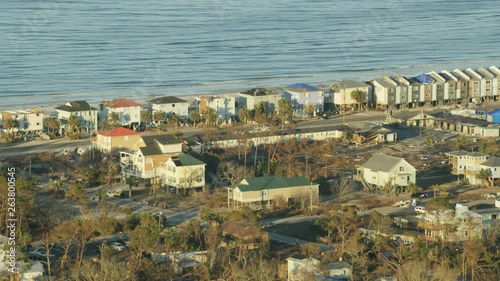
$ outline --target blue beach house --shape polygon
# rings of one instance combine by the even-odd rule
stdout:
[[[487,112],[487,121],[493,123],[500,124],[500,108],[489,112]]]

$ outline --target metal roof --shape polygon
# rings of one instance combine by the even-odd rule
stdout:
[[[482,163],[481,164],[481,165],[489,167],[500,167],[500,158],[495,156],[491,156],[489,159]]]
[[[265,190],[282,188],[297,187],[302,186],[317,185],[317,184],[308,180],[304,177],[300,177],[286,178],[279,176],[267,176],[263,177],[257,177],[245,179],[239,183],[234,185],[233,188],[239,188],[242,192],[253,191]]]
[[[375,172],[379,171],[384,172],[389,172],[400,162],[405,160],[402,158],[387,155],[383,154],[374,154],[362,167],[370,169]]]

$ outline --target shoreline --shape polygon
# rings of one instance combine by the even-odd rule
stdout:
[[[149,100],[160,97],[172,96],[191,101],[200,96],[236,96],[243,91],[253,88],[284,88],[288,85],[296,83],[305,83],[320,88],[346,80],[352,80],[364,83],[382,76],[392,76],[401,75],[405,77],[411,77],[432,71],[441,72],[437,69],[437,65],[444,66],[447,70],[483,67],[488,68],[495,65],[493,61],[491,65],[469,64],[465,62],[431,65],[421,65],[414,67],[400,67],[368,70],[360,72],[352,71],[346,71],[341,73],[312,75],[304,74],[299,76],[251,78],[236,80],[193,83],[181,85],[161,86],[140,86],[123,89],[109,89],[70,93],[50,93],[3,97],[0,106],[0,111],[26,110],[37,108],[48,114],[55,112],[54,108],[71,101],[84,100],[96,108],[103,101],[108,101],[119,98],[126,98],[144,104]]]

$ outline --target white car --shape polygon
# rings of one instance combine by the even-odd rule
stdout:
[[[277,226],[275,224],[271,222],[266,222],[268,223],[264,223],[262,226],[262,228],[269,228]]]
[[[495,199],[498,197],[494,194],[484,194],[483,197],[485,197],[487,199]]]
[[[126,247],[119,242],[114,242],[111,244],[111,248],[118,251],[122,251],[126,250]]]
[[[418,213],[424,213],[426,212],[425,207],[421,206],[417,206],[416,208],[415,206],[415,211]]]

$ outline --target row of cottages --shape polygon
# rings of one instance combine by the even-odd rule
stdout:
[[[215,147],[224,148],[231,148],[254,145],[253,146],[272,144],[285,142],[291,139],[314,141],[322,141],[330,139],[339,139],[344,137],[348,131],[352,131],[352,127],[345,125],[330,126],[290,130],[285,132],[281,131],[273,133],[265,132],[253,132],[247,135],[242,135],[240,138],[231,136],[230,137],[222,136],[218,139],[204,144],[206,149],[210,149]],[[352,139],[354,143],[386,143],[398,141],[398,136],[396,132],[387,127],[382,127],[378,126],[367,130],[354,132]],[[201,151],[201,144],[191,147],[197,151]]]
[[[500,95],[500,70],[495,66],[488,67],[488,69],[481,67],[474,70],[470,68],[463,70],[455,69],[452,71],[447,71],[437,72],[433,71],[410,78],[402,76],[391,77],[385,76],[369,81],[370,87],[370,93],[373,97],[374,103],[378,108],[388,109],[409,108],[424,106],[431,106],[472,102],[476,103],[484,101],[496,101]]]
[[[422,239],[435,242],[439,240],[443,240],[449,242],[463,241],[482,237],[485,226],[483,223],[483,216],[475,212],[469,210],[468,206],[464,204],[456,204],[455,209],[448,209],[434,210],[429,212],[425,212],[416,216],[417,222],[417,227],[424,232]]]
[[[375,188],[378,189],[382,188],[384,185],[389,184],[393,187],[406,187],[411,183],[416,183],[416,169],[403,158],[396,157],[383,154],[375,154],[365,163],[357,168],[357,172],[356,179],[362,183],[365,189],[371,190]]]
[[[500,126],[496,124],[490,124],[486,121],[462,116],[447,114],[449,113],[442,113],[432,114],[424,112],[402,112],[394,114],[391,118],[393,123],[394,122],[402,123],[408,126],[426,127],[448,131],[466,135],[484,137],[496,137],[500,136]]]
[[[42,132],[43,128],[43,124],[44,112],[38,109],[32,109],[28,110],[24,110],[8,111],[1,112],[0,117],[0,125],[4,130],[3,123],[7,120],[11,119],[18,122],[18,127],[11,130],[18,132]]]
[[[445,153],[449,158],[449,162],[451,165],[451,174],[459,176],[463,175],[472,185],[486,185],[490,187],[494,186],[496,181],[500,178],[500,158],[477,152],[471,152],[459,150]],[[488,175],[487,179],[482,180],[479,174],[481,170],[486,171]]]
[[[188,189],[202,187],[205,185],[205,163],[189,155],[182,152],[182,143],[172,135],[154,135],[144,136],[137,132],[122,127],[118,127],[108,132],[101,132],[97,134],[96,139],[92,140],[92,146],[108,154],[114,155],[119,154],[122,167],[122,172],[124,176],[131,176],[159,183],[166,186],[174,187],[178,189]]]
[[[284,178],[280,176],[268,176],[264,177],[259,177],[243,179],[240,183],[234,185],[227,188],[228,192],[227,198],[228,202],[228,206],[266,206],[270,208],[283,204],[287,206],[297,204],[312,206],[319,203],[319,184],[309,181],[305,177]]]

